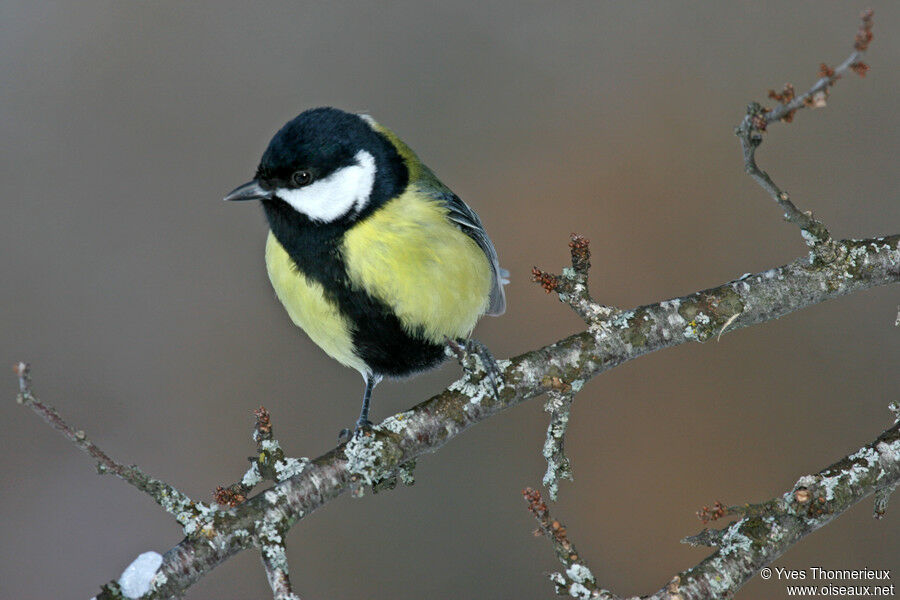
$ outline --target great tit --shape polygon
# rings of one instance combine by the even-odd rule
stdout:
[[[360,371],[366,383],[357,432],[370,425],[368,415],[372,389],[384,377],[403,377],[437,366],[445,357],[445,345],[468,337],[482,314],[501,315],[507,307],[503,287],[509,274],[499,266],[496,251],[476,213],[439,180],[395,134],[365,114],[352,114],[331,107],[307,110],[283,126],[271,140],[260,161],[254,179],[230,192],[224,200],[260,200],[270,227],[264,258],[270,281],[291,319],[326,353],[344,365]]]

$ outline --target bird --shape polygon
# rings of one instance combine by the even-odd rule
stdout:
[[[496,393],[496,363],[484,345],[469,337],[481,315],[499,316],[507,309],[504,289],[509,273],[499,265],[497,253],[477,214],[444,184],[397,135],[364,113],[352,113],[328,106],[304,111],[276,132],[262,155],[253,179],[229,192],[225,201],[260,201],[269,227],[264,259],[271,284],[289,316],[326,354],[361,373],[365,383],[361,410],[354,429],[354,437],[372,426],[368,416],[373,388],[384,378],[403,378],[438,366],[447,356],[448,345],[459,355],[473,352],[480,357]]]

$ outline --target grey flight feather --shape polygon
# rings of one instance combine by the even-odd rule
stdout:
[[[426,171],[417,183],[421,189],[444,204],[448,211],[448,218],[459,226],[462,231],[474,240],[485,254],[492,267],[492,283],[489,306],[486,315],[498,316],[504,313],[506,308],[506,301],[503,286],[508,283],[509,272],[499,266],[497,253],[480,220],[476,213],[457,196],[437,179],[426,167]]]

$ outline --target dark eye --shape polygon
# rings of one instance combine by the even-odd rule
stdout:
[[[307,170],[298,170],[292,174],[291,178],[292,182],[295,186],[300,187],[308,185],[312,182],[313,178],[312,173]]]

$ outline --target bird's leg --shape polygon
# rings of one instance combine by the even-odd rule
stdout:
[[[370,401],[373,389],[376,384],[380,379],[373,375],[367,374],[365,377],[365,387],[362,405],[360,415],[356,425],[355,434],[361,429],[372,427],[372,423],[368,420],[368,416],[370,405]]]
[[[365,387],[362,405],[360,415],[353,432],[353,436],[359,436],[364,430],[372,428],[372,424],[368,417],[372,392],[376,384],[381,380],[381,376],[370,374],[364,374]],[[339,439],[345,439],[349,440],[350,434],[350,430],[345,428],[339,434]]]
[[[457,357],[461,365],[466,372],[470,374],[474,371],[466,359],[468,355],[476,355],[480,360],[490,382],[495,397],[499,399],[498,381],[500,380],[500,376],[501,370],[493,356],[485,345],[479,341],[472,338],[469,339],[447,340],[447,345]]]

